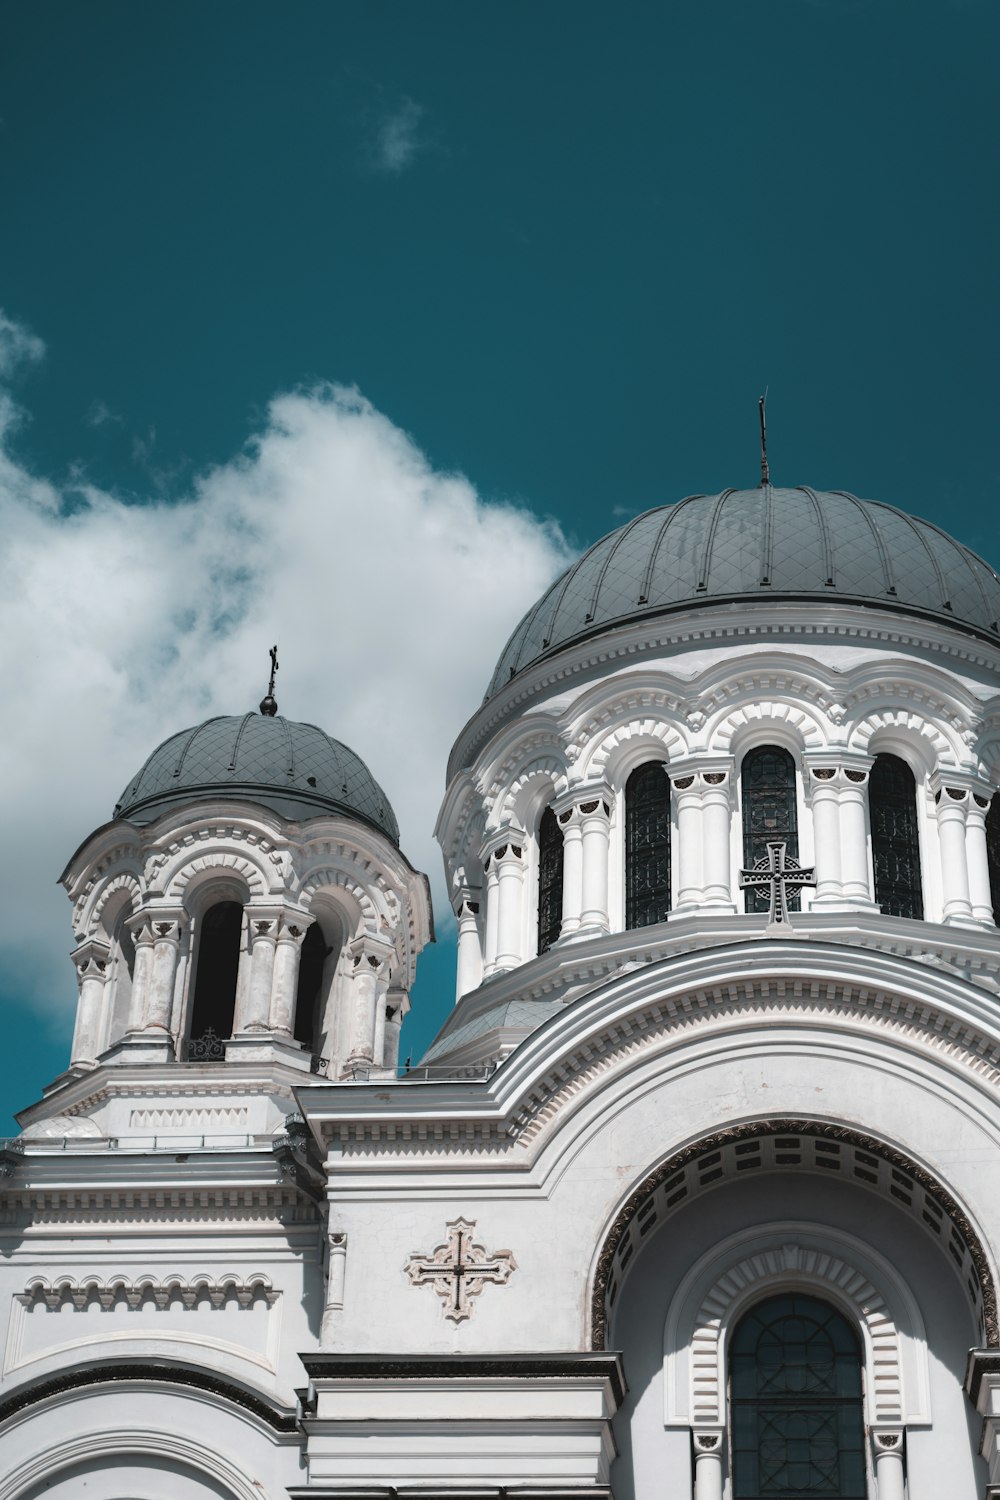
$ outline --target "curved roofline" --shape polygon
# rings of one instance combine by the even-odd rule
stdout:
[[[276,797],[315,810],[307,816],[322,816],[324,810],[338,812],[373,829],[398,848],[398,840],[384,827],[375,820],[344,801],[327,797],[311,788],[308,795],[294,787],[278,787],[261,782],[234,782],[210,782],[183,786],[170,791],[161,791],[128,805],[127,810],[116,813],[111,822],[136,822],[136,814],[148,808],[161,808],[164,812],[187,802],[220,801],[228,800],[250,802],[280,817],[286,816],[269,804]],[[149,826],[141,818],[137,826]]]
[[[829,597],[941,621],[991,644],[1000,643],[1000,576],[987,560],[934,524],[883,501],[862,499],[845,490],[816,491],[809,486],[762,486],[752,490],[725,489],[716,494],[689,495],[675,503],[649,508],[591,544],[551,585],[519,622],[503,647],[483,702],[490,700],[531,665],[544,661],[570,645],[644,617],[654,618],[688,608],[761,598],[804,601]],[[772,553],[782,512],[794,495],[809,503],[814,519],[816,557],[800,572],[805,586],[797,588],[794,565],[789,579],[787,558],[782,558],[778,590],[772,593]],[[753,512],[754,537],[747,533],[747,550],[760,550],[760,570],[753,585],[724,576],[713,585],[714,553],[718,534],[725,533],[730,549],[746,505],[762,496],[764,513]],[[674,546],[680,570],[677,580],[649,603],[658,557],[670,550],[674,524],[694,504],[694,523]],[[838,545],[823,498],[846,505],[856,514],[861,536]],[[640,582],[634,556],[618,567],[617,558],[639,531],[631,551],[649,549]],[[871,552],[873,592],[851,561],[859,549]],[[915,544],[932,583],[924,587],[906,559]],[[911,542],[894,549],[890,518],[904,525]],[[622,597],[624,581],[633,589],[631,609],[618,613],[614,596]],[[612,596],[599,620],[602,590],[607,586]],[[824,584],[814,583],[815,563],[822,566]],[[565,600],[575,601],[559,627]],[[934,603],[921,602],[933,594]]]

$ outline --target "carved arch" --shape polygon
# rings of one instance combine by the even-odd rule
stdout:
[[[200,886],[215,877],[243,880],[252,897],[264,897],[271,891],[271,882],[266,871],[251,858],[221,847],[211,852],[194,855],[187,853],[184,861],[171,872],[165,884],[164,895],[173,901],[183,905],[193,883]]]
[[[306,873],[300,885],[299,896],[304,907],[310,909],[315,898],[326,892],[335,892],[334,898],[339,906],[344,907],[343,894],[349,896],[359,908],[366,933],[373,936],[379,933],[382,914],[369,893],[362,884],[346,871],[332,866],[315,867]]]
[[[811,1293],[838,1306],[861,1335],[864,1352],[866,1421],[889,1425],[929,1420],[930,1394],[923,1323],[914,1297],[898,1275],[879,1254],[847,1234],[803,1223],[759,1226],[718,1247],[707,1267],[704,1262],[689,1273],[672,1300],[665,1327],[665,1374],[666,1418],[668,1425],[728,1426],[727,1356],[729,1340],[736,1323],[749,1306],[776,1291],[792,1289]],[[913,1341],[904,1350],[904,1333]]]
[[[606,780],[613,788],[623,787],[629,772],[644,760],[662,759],[665,763],[684,754],[686,747],[685,740],[677,728],[660,719],[649,716],[640,719],[635,717],[611,727],[579,760],[579,775],[586,780]]]
[[[553,798],[567,786],[566,762],[553,756],[541,756],[523,766],[516,777],[494,804],[487,819],[488,833],[508,822],[529,829],[537,819],[542,803]]]
[[[142,900],[143,892],[141,881],[137,873],[129,871],[113,877],[103,888],[95,901],[90,914],[88,928],[91,933],[103,922],[104,913],[110,902],[119,892],[126,891],[132,906],[132,915],[136,912]]]
[[[705,732],[705,741],[710,754],[736,755],[753,740],[775,739],[797,753],[821,750],[827,745],[827,732],[818,714],[813,708],[775,698],[752,702],[724,711],[719,718],[710,719]]]
[[[917,756],[920,769],[929,774],[942,760],[960,764],[967,758],[964,745],[949,739],[938,724],[911,710],[894,708],[884,708],[871,711],[851,726],[848,732],[848,746],[851,751],[863,754],[874,754],[881,740],[887,749],[896,744],[907,749]]]

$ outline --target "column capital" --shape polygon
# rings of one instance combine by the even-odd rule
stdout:
[[[965,804],[971,807],[977,805],[984,814],[988,809],[995,789],[976,774],[951,768],[937,768],[930,775],[928,783],[937,805],[949,802]]]
[[[463,916],[478,916],[481,908],[482,892],[481,887],[468,885],[463,885],[451,896],[451,902],[456,918],[460,920]]]
[[[875,1454],[892,1452],[901,1455],[904,1441],[904,1428],[898,1427],[881,1429],[872,1427],[871,1434],[873,1447]]]
[[[696,788],[700,791],[713,787],[728,786],[734,781],[735,759],[732,755],[706,754],[684,756],[669,762],[664,767],[675,789],[686,790]]]
[[[106,941],[98,938],[91,938],[78,945],[70,954],[80,980],[89,977],[104,979],[111,954],[110,944]]]
[[[559,795],[551,806],[562,828],[586,816],[610,816],[614,801],[614,793],[605,781],[591,783],[575,784]]]
[[[349,951],[355,973],[362,972],[370,972],[377,977],[383,977],[391,966],[395,951],[392,945],[381,939],[365,934],[349,945]]]
[[[481,848],[481,856],[485,872],[489,869],[490,864],[494,861],[498,863],[504,860],[523,860],[527,834],[517,826],[509,824],[490,832],[484,839]]]

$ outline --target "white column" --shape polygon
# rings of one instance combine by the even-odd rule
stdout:
[[[174,984],[183,933],[180,915],[152,912],[150,925],[153,941],[153,956],[146,997],[142,1030],[147,1031],[161,1031],[169,1034],[173,1010]]]
[[[496,973],[497,963],[499,912],[499,875],[496,862],[491,854],[486,854],[484,868],[486,884],[486,914],[484,956],[484,979]]]
[[[702,901],[707,906],[731,912],[735,910],[733,898],[731,865],[732,773],[728,770],[714,769],[700,773],[702,803]]]
[[[843,898],[841,844],[841,804],[842,774],[836,766],[808,767],[806,778],[806,791],[813,818],[814,858],[816,885],[812,906],[815,910],[829,904],[842,904]]]
[[[110,944],[97,940],[91,940],[79,946],[71,955],[77,972],[79,991],[78,1007],[71,1056],[71,1066],[92,1064],[96,1061],[101,1045],[101,1026],[110,955]]]
[[[872,1431],[872,1439],[878,1500],[904,1500],[905,1492],[903,1438],[903,1432]]]
[[[524,843],[511,841],[500,845],[494,852],[491,864],[496,869],[499,883],[496,969],[501,972],[515,967],[522,962],[522,937],[524,922],[523,900],[524,880]]]
[[[568,937],[580,929],[584,901],[583,894],[583,833],[579,808],[570,806],[557,814],[563,835],[563,895],[560,937]]]
[[[337,1316],[343,1309],[345,1292],[347,1235],[343,1232],[331,1231],[328,1236],[327,1288],[321,1332],[321,1346],[328,1347],[332,1342]]]
[[[402,1022],[409,1008],[409,1000],[407,991],[395,987],[390,989],[386,997],[385,1017],[384,1048],[381,1065],[386,1069],[394,1072],[398,1069],[400,1036]]]
[[[975,921],[989,927],[995,926],[990,881],[985,821],[989,810],[993,789],[983,788],[981,792],[974,791],[968,807],[966,826],[966,848],[972,916]]]
[[[286,914],[281,917],[277,933],[273,964],[269,1014],[269,1030],[287,1036],[292,1036],[295,1022],[295,1008],[302,944],[310,922],[300,916],[290,917]]]
[[[353,998],[347,1066],[357,1063],[375,1064],[376,1058],[377,1008],[384,1000],[391,951],[373,939],[363,939],[354,950]]]
[[[840,830],[842,893],[845,901],[854,904],[873,905],[869,871],[868,850],[868,770],[860,767],[848,767],[844,771],[840,786]]]
[[[129,1018],[126,1027],[126,1034],[142,1031],[152,973],[154,946],[153,935],[147,914],[143,913],[129,919],[128,923],[136,953],[130,1002]]]
[[[695,1472],[694,1500],[723,1500],[723,1443],[721,1431],[696,1429],[693,1433]]]
[[[969,796],[968,789],[944,784],[936,789],[935,804],[942,877],[943,908],[942,917],[944,922],[954,925],[969,925],[972,919],[967,852],[966,821]]]
[[[246,915],[249,927],[250,952],[249,957],[249,978],[237,1000],[234,1034],[238,1035],[247,1032],[265,1032],[269,1029],[274,963],[275,959],[277,916],[259,913],[248,907]]]
[[[479,920],[480,903],[474,897],[479,893],[465,892],[458,899],[456,906],[458,937],[456,1000],[479,987],[483,977],[483,953],[480,945]]]
[[[607,933],[610,925],[609,918],[610,794],[606,793],[580,801],[579,806],[582,840],[582,904],[580,927],[592,932]]]
[[[675,911],[689,910],[701,904],[703,893],[703,847],[704,841],[702,787],[697,776],[691,772],[673,779],[672,785],[677,809],[677,898]]]

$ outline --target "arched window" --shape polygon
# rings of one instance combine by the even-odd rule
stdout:
[[[111,1046],[121,1040],[133,1022],[131,1006],[136,954],[133,937],[127,921],[131,914],[131,905],[126,905],[119,915],[114,927],[112,946],[112,963],[111,982],[113,986],[113,1004],[107,1040],[107,1045]]]
[[[538,838],[539,861],[538,872],[538,955],[545,953],[560,936],[562,916],[563,868],[563,834],[552,808],[548,806],[543,813],[539,823]]]
[[[242,933],[243,908],[237,901],[222,901],[208,908],[199,924],[196,971],[187,1059],[194,1061],[211,1061],[224,1057],[224,1041],[232,1036]]]
[[[781,841],[785,843],[787,857],[798,859],[798,848],[795,762],[789,752],[780,747],[764,745],[751,750],[743,760],[742,777],[744,864],[749,869],[759,860],[766,859],[768,842]],[[745,892],[747,912],[767,912],[770,903],[765,891],[749,889]],[[788,896],[789,910],[800,910],[800,894],[796,892]]]
[[[625,795],[626,928],[630,930],[663,921],[670,909],[671,873],[670,781],[662,762],[651,762],[638,766],[627,779]]]
[[[329,951],[318,921],[311,925],[303,940],[300,957],[295,1007],[294,1038],[311,1052],[318,1050],[316,1045],[317,1025],[316,1006],[321,994],[324,966]]]
[[[916,788],[913,773],[903,760],[893,754],[877,754],[869,778],[869,797],[874,875],[875,899],[884,914],[919,919],[923,918],[923,909],[916,807]]]
[[[785,1292],[755,1305],[741,1319],[733,1334],[730,1357],[733,1483],[733,1500],[762,1500],[770,1496],[823,1497],[827,1500],[866,1500],[861,1348],[855,1330],[837,1310],[815,1297]]]
[[[986,819],[987,856],[994,921],[1000,927],[1000,792],[993,795]]]

